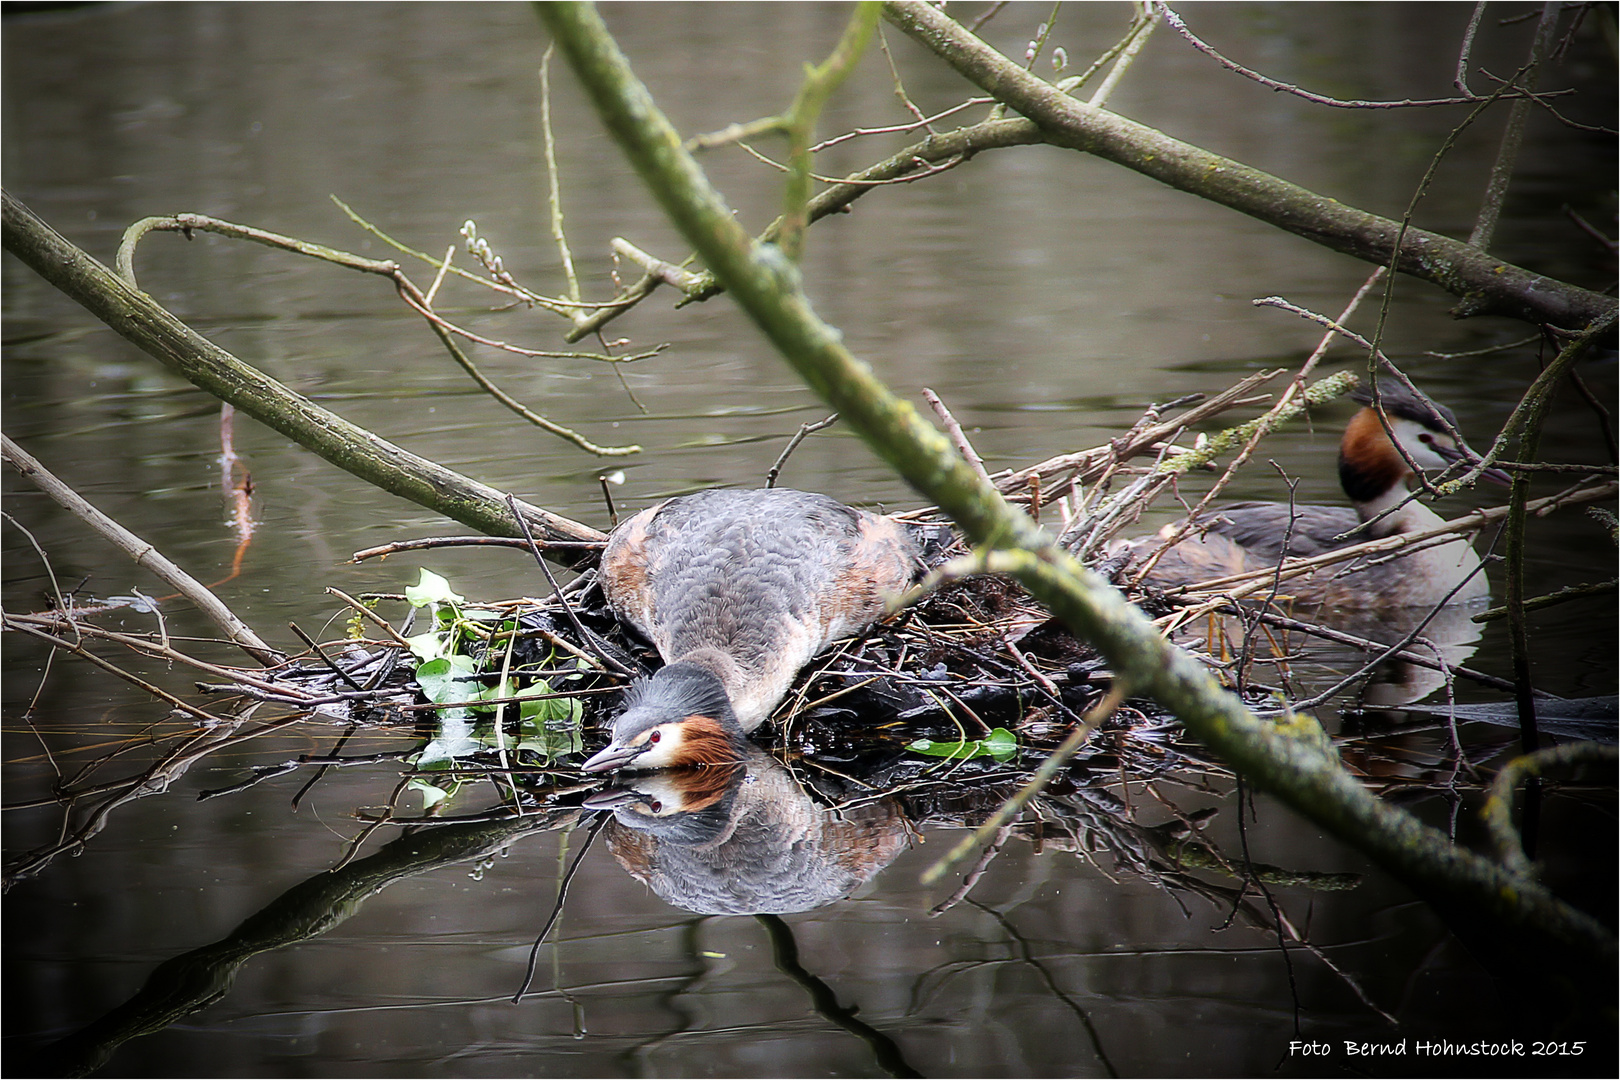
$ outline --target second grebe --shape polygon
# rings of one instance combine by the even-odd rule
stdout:
[[[1390,426],[1387,432],[1366,388],[1357,388],[1350,396],[1365,406],[1350,420],[1340,444],[1339,477],[1352,507],[1294,506],[1284,503],[1242,502],[1225,505],[1199,523],[1198,529],[1164,554],[1145,578],[1145,583],[1163,590],[1277,565],[1282,556],[1309,557],[1375,538],[1420,531],[1444,524],[1444,520],[1418,500],[1405,502],[1412,463],[1425,470],[1443,468],[1472,452],[1446,430],[1457,430],[1456,416],[1443,406],[1431,405],[1398,384],[1380,385],[1380,403]],[[1489,587],[1469,540],[1458,535],[1454,540],[1388,561],[1362,567],[1343,563],[1283,582],[1279,591],[1305,604],[1347,608],[1402,607],[1469,601],[1489,595]],[[1157,536],[1118,544],[1113,553],[1142,558],[1152,553],[1173,527],[1167,527]],[[1498,469],[1488,469],[1484,478],[1505,485],[1509,477]],[[1389,438],[1392,431],[1405,456]]]
[[[826,496],[785,489],[745,490],[716,489],[674,498],[636,514],[613,530],[601,559],[601,583],[611,609],[652,642],[667,665],[635,686],[614,725],[611,744],[583,764],[589,773],[621,768],[653,769],[739,760],[744,734],[760,725],[789,689],[802,666],[835,641],[859,633],[882,614],[888,598],[909,586],[919,568],[918,550],[905,528],[890,519],[848,507]]]

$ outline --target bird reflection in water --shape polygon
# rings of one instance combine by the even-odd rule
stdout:
[[[905,849],[912,833],[895,799],[888,798],[842,810],[820,807],[782,766],[759,750],[749,750],[741,763],[625,775],[618,784],[588,797],[584,808],[613,813],[604,831],[616,861],[668,903],[699,914],[782,914],[805,911],[847,898]]]

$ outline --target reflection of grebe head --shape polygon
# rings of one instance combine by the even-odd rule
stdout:
[[[1413,472],[1413,464],[1424,470],[1441,470],[1473,452],[1450,433],[1459,429],[1455,416],[1447,407],[1425,401],[1398,383],[1380,382],[1378,404],[1388,422],[1388,431],[1372,403],[1372,390],[1358,387],[1350,397],[1366,406],[1351,419],[1342,440],[1339,461],[1340,480],[1348,497],[1357,504],[1376,503],[1400,486]],[[1501,470],[1487,469],[1483,477],[1499,484],[1510,480]],[[1390,439],[1392,433],[1400,449]]]
[[[583,805],[586,810],[611,811],[620,823],[632,829],[647,832],[676,844],[704,844],[722,838],[729,830],[732,803],[744,777],[744,765],[740,761],[729,765],[663,770],[626,779],[585,799]]]
[[[620,768],[655,769],[727,764],[742,760],[747,743],[721,681],[709,671],[692,663],[677,662],[634,684],[628,694],[624,711],[615,719],[610,744],[583,764],[585,772],[603,772]]]

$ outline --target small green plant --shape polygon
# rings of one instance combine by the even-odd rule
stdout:
[[[414,675],[426,699],[441,706],[436,711],[436,732],[413,759],[418,771],[448,773],[443,779],[414,776],[408,788],[422,793],[426,810],[440,808],[460,788],[454,772],[457,760],[489,749],[497,752],[505,763],[511,754],[521,762],[538,758],[541,762],[581,750],[580,723],[583,711],[578,699],[558,694],[547,679],[527,673],[524,665],[514,663],[513,650],[521,630],[516,618],[495,611],[469,606],[442,576],[422,568],[418,584],[405,588],[406,599],[415,607],[429,609],[432,628],[406,640],[418,663]],[[552,665],[556,654],[548,652],[540,667]],[[577,672],[563,679],[579,679]]]
[[[347,637],[353,641],[360,641],[366,636],[367,621],[357,610],[347,619],[345,626]],[[375,598],[360,601],[369,610],[374,610],[379,600]]]

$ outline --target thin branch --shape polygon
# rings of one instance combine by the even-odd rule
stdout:
[[[1574,742],[1514,758],[1497,774],[1481,813],[1503,864],[1510,873],[1527,881],[1536,878],[1536,870],[1527,858],[1524,840],[1512,824],[1513,791],[1522,779],[1528,790],[1548,768],[1568,769],[1583,765],[1604,765],[1613,770],[1617,752],[1614,746],[1591,742]]]
[[[1617,579],[1611,579],[1604,582],[1579,584],[1564,587],[1548,594],[1524,600],[1521,606],[1527,612],[1557,605],[1591,596],[1610,594],[1617,591]],[[1470,617],[1473,622],[1482,623],[1505,617],[1510,613],[1510,607],[1504,606],[1492,608]]]
[[[1507,194],[1508,185],[1517,162],[1532,104],[1529,98],[1519,97],[1510,104],[1507,121],[1495,161],[1490,172],[1479,215],[1468,242],[1481,250],[1489,249]],[[1527,92],[1533,92],[1539,75],[1542,61],[1550,45],[1563,4],[1561,0],[1548,0],[1543,6],[1540,20],[1530,48],[1530,52],[1519,79]]]
[[[1384,265],[1398,252],[1400,271],[1433,282],[1464,299],[1465,314],[1504,314],[1569,329],[1583,327],[1615,307],[1616,300],[1502,262],[1462,242],[1419,229],[1401,229],[1400,223],[1361,211],[1238,162],[1166,136],[1163,132],[1080,102],[1028,72],[968,32],[933,5],[917,0],[886,0],[886,17],[977,85],[1017,110],[1052,144],[1092,154],[1353,257]]]
[[[0,435],[4,458],[25,478],[126,553],[135,563],[154,574],[183,595],[239,646],[262,665],[271,667],[286,658],[266,643],[206,587],[165,557],[154,547],[94,507],[13,442],[8,436]]]
[[[673,287],[688,295],[696,295],[701,291],[704,283],[701,275],[648,254],[623,238],[615,237],[610,244],[613,254],[641,267],[645,274]]]
[[[920,392],[938,418],[956,449],[980,477],[989,483],[989,478],[981,458],[968,440],[959,423],[944,403],[933,390],[923,387]]]
[[[372,558],[384,557],[401,552],[461,546],[484,546],[514,548],[525,551],[531,551],[531,542],[522,538],[474,536],[453,536],[424,538],[408,541],[399,541],[353,552],[349,561],[357,563]],[[605,544],[600,541],[553,541],[535,540],[534,544],[544,550],[575,551],[580,552],[599,551]]]
[[[560,183],[555,152],[555,142],[551,120],[551,102],[549,68],[555,47],[549,43],[542,59],[539,75],[541,86],[541,119],[544,151],[548,181],[548,201],[552,236],[558,247],[560,259],[568,286],[568,299],[577,302],[582,298],[564,227],[564,220],[560,192]]]
[[[1471,94],[1463,97],[1430,99],[1405,99],[1393,101],[1343,100],[1312,93],[1295,86],[1270,78],[1228,59],[1191,32],[1178,14],[1163,3],[1156,0],[1154,6],[1160,9],[1166,22],[1195,48],[1230,70],[1275,91],[1285,92],[1316,104],[1337,108],[1358,109],[1376,109],[1414,108],[1469,104],[1479,101],[1479,97]],[[1529,96],[1527,91],[1521,91],[1521,96]]]
[[[484,376],[453,340],[452,330],[476,340],[473,335],[452,327],[428,308],[425,299],[408,280],[401,278],[397,280],[401,297],[428,321],[430,327],[452,357],[483,390],[505,407],[533,425],[553,434],[594,455],[606,457],[628,456],[642,452],[642,448],[635,444],[624,446],[600,446],[574,431],[535,413],[503,391]],[[522,522],[521,515],[514,519]]]
[[[1459,51],[1454,84],[1462,95],[1471,97],[1475,96],[1468,85],[1467,74],[1471,59],[1474,40],[1481,22],[1486,5],[1486,0],[1479,0],[1475,5],[1463,38]]]
[[[1160,21],[1159,9],[1150,4],[1142,4],[1127,35],[1127,40],[1112,68],[1087,103],[1097,108],[1104,108],[1109,97],[1132,65],[1135,59]]]
[[[582,642],[595,652],[597,661],[608,671],[627,678],[633,678],[637,673],[629,669],[612,657],[601,644],[599,639],[584,626],[565,597],[538,547],[534,544],[532,536],[526,535],[525,539],[529,541],[532,554],[551,588],[554,597]],[[508,499],[515,503],[515,498],[509,495]]]
[[[802,257],[805,231],[810,222],[808,206],[812,192],[811,157],[811,138],[815,122],[831,95],[853,69],[881,18],[882,6],[877,0],[863,0],[856,7],[842,36],[827,59],[820,65],[808,69],[792,104],[783,118],[788,144],[789,179],[784,183],[782,225],[776,242],[789,261],[798,262]]]
[[[36,638],[56,648],[80,657],[186,714],[211,727],[228,723],[224,719],[189,703],[115,665],[92,652],[81,643],[52,635],[37,627],[23,622],[10,614],[3,617],[5,630],[23,633]]]
[[[820,421],[802,424],[795,435],[793,436],[767,473],[765,487],[773,488],[783,467],[791,454],[809,434],[828,428],[838,420],[838,414],[834,413]]]
[[[1447,543],[1454,543],[1456,534],[1471,532],[1505,518],[1510,510],[1506,505],[1475,510],[1427,530],[1393,535],[1348,546],[1307,558],[1291,558],[1282,563],[1281,572],[1285,579],[1303,575],[1328,566],[1368,556],[1406,554]],[[1210,580],[1171,591],[1173,595],[1222,591],[1224,598],[1243,598],[1268,583],[1278,569],[1267,567]],[[1527,513],[1543,516],[1565,506],[1610,500],[1620,491],[1620,483],[1609,481],[1570,490],[1530,502],[1526,507]]]
[[[973,97],[942,111],[926,117],[920,117],[910,123],[872,128],[856,128],[817,144],[811,148],[811,153],[817,153],[847,141],[866,136],[906,132],[924,128],[932,129],[932,124],[975,106],[993,103],[993,99],[988,97]]]

